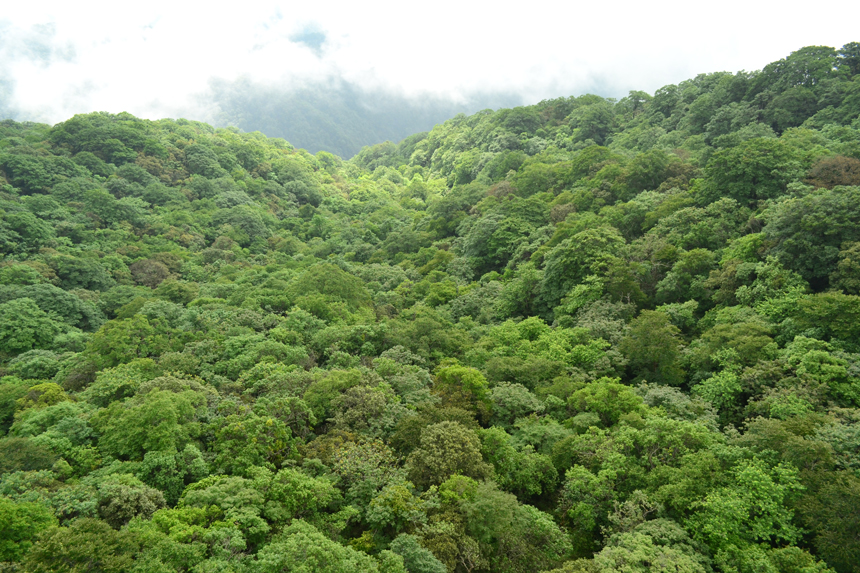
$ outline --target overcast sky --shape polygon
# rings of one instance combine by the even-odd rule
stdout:
[[[212,3],[143,1],[134,3],[48,2],[7,2],[0,14],[0,112],[13,110],[18,118],[58,123],[76,113],[93,111],[128,112],[150,119],[182,116],[207,121],[215,111],[206,99],[211,79],[232,80],[243,76],[252,81],[284,87],[339,78],[367,88],[384,88],[418,98],[429,93],[463,100],[476,91],[520,93],[524,102],[591,92],[616,97],[638,88],[649,92],[703,72],[755,70],[806,45],[840,46],[860,39],[860,2],[836,0],[819,5],[730,0],[709,3],[684,1],[550,2],[535,0],[513,3],[433,0],[426,2],[281,2],[253,1],[231,2],[227,11]]]

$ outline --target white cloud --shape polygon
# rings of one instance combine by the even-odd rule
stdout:
[[[126,111],[148,118],[183,115],[206,119],[211,110],[201,109],[199,97],[213,77],[230,80],[243,76],[255,82],[284,85],[336,77],[367,87],[395,89],[410,96],[428,93],[460,98],[476,91],[514,91],[529,101],[594,91],[616,96],[634,88],[649,91],[705,72],[759,68],[807,44],[838,46],[859,39],[854,24],[860,12],[855,2],[835,1],[824,10],[732,0],[720,3],[658,2],[531,2],[514,5],[446,0],[408,4],[390,2],[301,2],[245,1],[220,10],[213,3],[147,2],[132,4],[69,2],[40,2],[7,7],[0,18],[0,71],[14,91],[7,105],[29,118],[55,123],[77,113],[95,110]],[[319,51],[289,39],[305,28],[326,34]],[[33,45],[44,47],[34,54]]]

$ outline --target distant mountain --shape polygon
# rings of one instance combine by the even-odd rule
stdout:
[[[397,142],[411,134],[430,130],[433,126],[461,113],[473,113],[482,109],[508,107],[522,104],[520,97],[512,94],[476,94],[463,104],[439,97],[412,98],[382,90],[368,91],[343,80],[284,88],[258,84],[246,79],[213,82],[207,98],[220,110],[214,122],[218,126],[233,125],[247,132],[260,131],[270,137],[281,137],[298,147],[314,153],[324,150],[345,158],[351,158],[364,146],[387,141]]]

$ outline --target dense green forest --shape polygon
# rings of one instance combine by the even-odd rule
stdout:
[[[282,140],[183,120],[145,121],[126,114],[81,114],[55,126],[0,121],[0,571],[512,573],[706,572],[860,573],[860,43],[841,48],[805,47],[757,72],[713,73],[616,101],[588,94],[455,118],[403,141],[367,147],[348,162],[325,151],[312,155]]]

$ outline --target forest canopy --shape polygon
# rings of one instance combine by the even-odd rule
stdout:
[[[129,114],[89,113],[52,126],[0,120],[0,571],[513,573],[528,572],[860,572],[860,43],[840,48],[807,46],[756,72],[704,74],[649,94],[635,90],[620,101],[588,94],[453,118],[426,132],[364,148],[348,162],[326,151],[313,155],[280,139],[181,119],[143,120]]]

